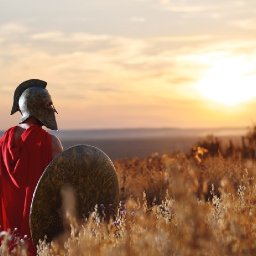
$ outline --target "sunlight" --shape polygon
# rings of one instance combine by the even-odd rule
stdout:
[[[227,106],[233,106],[252,100],[256,95],[256,74],[253,74],[253,67],[244,61],[236,59],[226,59],[215,63],[204,75],[197,85],[197,89],[202,96],[207,99]]]

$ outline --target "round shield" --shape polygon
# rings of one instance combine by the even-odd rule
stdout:
[[[106,219],[108,219],[115,214],[119,201],[119,189],[117,177],[113,163],[105,153],[97,148],[89,145],[77,145],[64,151],[51,162],[46,168],[38,183],[33,196],[30,213],[30,229],[33,242],[37,244],[40,239],[42,240],[46,237],[47,241],[51,241],[56,237],[63,233],[65,229],[65,224],[64,215],[65,207],[75,208],[75,215],[80,220],[85,219],[94,209],[96,205],[101,209]],[[73,201],[65,197],[65,189],[73,192]]]

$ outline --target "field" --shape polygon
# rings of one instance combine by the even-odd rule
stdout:
[[[114,161],[119,181],[121,200],[118,214],[115,219],[107,223],[102,221],[95,210],[87,220],[80,222],[74,218],[75,214],[67,208],[67,218],[71,227],[70,233],[64,234],[50,244],[43,242],[38,245],[38,256],[53,255],[201,255],[256,255],[256,166],[253,159],[236,156],[225,158],[221,155],[204,157],[199,154],[190,155],[182,153],[164,154],[155,153],[146,157],[136,158],[130,158]],[[23,240],[17,239],[16,253],[20,255],[26,255],[25,246]],[[1,255],[7,255],[6,244],[10,235],[2,233],[3,242],[1,248]]]

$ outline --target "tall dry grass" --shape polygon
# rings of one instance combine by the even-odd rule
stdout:
[[[43,241],[38,246],[38,256],[57,255],[145,255],[256,255],[256,166],[255,162],[232,159],[224,159],[220,157],[208,158],[202,161],[196,161],[181,154],[175,156],[155,154],[144,159],[137,158],[117,161],[115,162],[121,191],[121,201],[117,217],[108,223],[101,220],[96,209],[86,221],[80,222],[74,218],[69,210],[66,220],[71,227],[71,231],[49,244]],[[1,233],[3,239],[0,251],[0,255],[26,255],[22,241],[18,239],[15,253],[11,254],[6,250],[8,241],[12,236],[7,233]]]

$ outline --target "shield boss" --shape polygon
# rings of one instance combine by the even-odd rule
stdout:
[[[42,240],[46,237],[49,242],[59,235],[65,230],[63,218],[63,189],[67,187],[72,189],[75,200],[75,208],[76,216],[80,221],[87,217],[94,209],[96,204],[101,210],[102,208],[107,219],[115,214],[119,201],[119,189],[117,177],[113,163],[105,153],[97,148],[89,145],[77,145],[64,151],[49,164],[46,168],[38,183],[33,196],[30,213],[30,229],[33,242],[37,244],[40,238]]]

